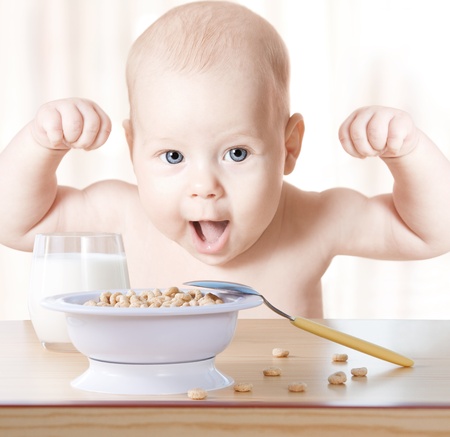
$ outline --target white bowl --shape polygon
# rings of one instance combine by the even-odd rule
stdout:
[[[98,300],[102,291],[73,293],[54,296],[43,299],[42,305],[49,309],[65,313],[69,336],[75,348],[90,359],[90,368],[86,373],[72,383],[76,387],[92,391],[129,394],[149,394],[182,393],[196,386],[209,390],[223,387],[232,384],[232,379],[221,374],[214,368],[214,358],[228,346],[234,335],[239,311],[260,305],[262,301],[261,297],[252,295],[240,296],[221,294],[215,290],[206,290],[222,298],[224,304],[188,307],[158,308],[124,308],[85,306],[85,302],[92,299]],[[126,294],[127,290],[111,290]],[[138,295],[144,290],[135,290]]]

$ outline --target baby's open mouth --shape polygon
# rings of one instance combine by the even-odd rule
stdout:
[[[199,238],[206,243],[211,244],[217,242],[222,235],[226,228],[229,222],[228,219],[224,221],[198,221],[192,222],[195,230]]]

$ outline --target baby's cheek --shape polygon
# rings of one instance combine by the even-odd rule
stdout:
[[[163,218],[166,214],[166,208],[169,202],[164,200],[162,196],[158,196],[157,192],[147,189],[139,188],[139,193],[141,204],[146,214],[150,220],[154,223],[165,220]]]
[[[276,213],[279,201],[278,197],[271,196],[270,193],[258,192],[257,189],[247,201],[241,203],[242,207],[239,215],[241,226],[246,228],[249,235],[258,235],[262,234],[272,221]]]
[[[254,185],[252,189],[243,200],[244,207],[250,210],[254,214],[260,214],[264,216],[269,215],[273,215],[275,212],[279,203],[280,198],[281,188],[275,181],[272,183],[268,183],[268,181],[263,181],[265,182],[258,185]]]
[[[171,240],[178,241],[181,227],[180,222],[174,219],[175,215],[166,213],[160,212],[151,207],[147,212],[147,216],[152,224],[158,231]]]

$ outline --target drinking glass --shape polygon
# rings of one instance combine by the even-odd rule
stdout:
[[[40,305],[44,297],[65,293],[111,289],[126,289],[130,287],[126,257],[121,235],[112,233],[78,233],[69,233],[37,234],[35,238],[33,253],[28,300],[28,306],[31,320],[36,333],[43,347],[49,350],[63,352],[69,352],[75,350],[70,341],[67,330],[64,314],[46,309]]]

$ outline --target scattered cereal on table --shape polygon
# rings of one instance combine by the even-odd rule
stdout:
[[[288,390],[291,392],[302,392],[306,391],[307,387],[307,384],[303,382],[294,382],[288,385]]]
[[[241,383],[236,383],[234,386],[234,391],[237,392],[251,392],[253,389],[253,384],[249,383],[239,382]]]
[[[346,374],[344,372],[340,371],[334,373],[328,377],[328,382],[333,385],[335,385],[344,384],[347,380]]]
[[[275,357],[280,358],[284,358],[289,356],[289,351],[285,349],[281,348],[274,348],[272,351],[272,355]]]
[[[348,355],[346,354],[334,354],[332,357],[332,361],[335,362],[346,362],[348,359]]]
[[[266,376],[280,376],[281,374],[281,369],[277,367],[268,367],[263,370],[263,374]]]
[[[363,377],[367,375],[367,368],[365,367],[361,367],[359,368],[355,368],[351,369],[351,374],[354,376],[359,377]]]
[[[207,397],[207,393],[204,389],[200,388],[196,388],[188,390],[187,394],[190,399],[197,400],[202,400],[206,398]]]

